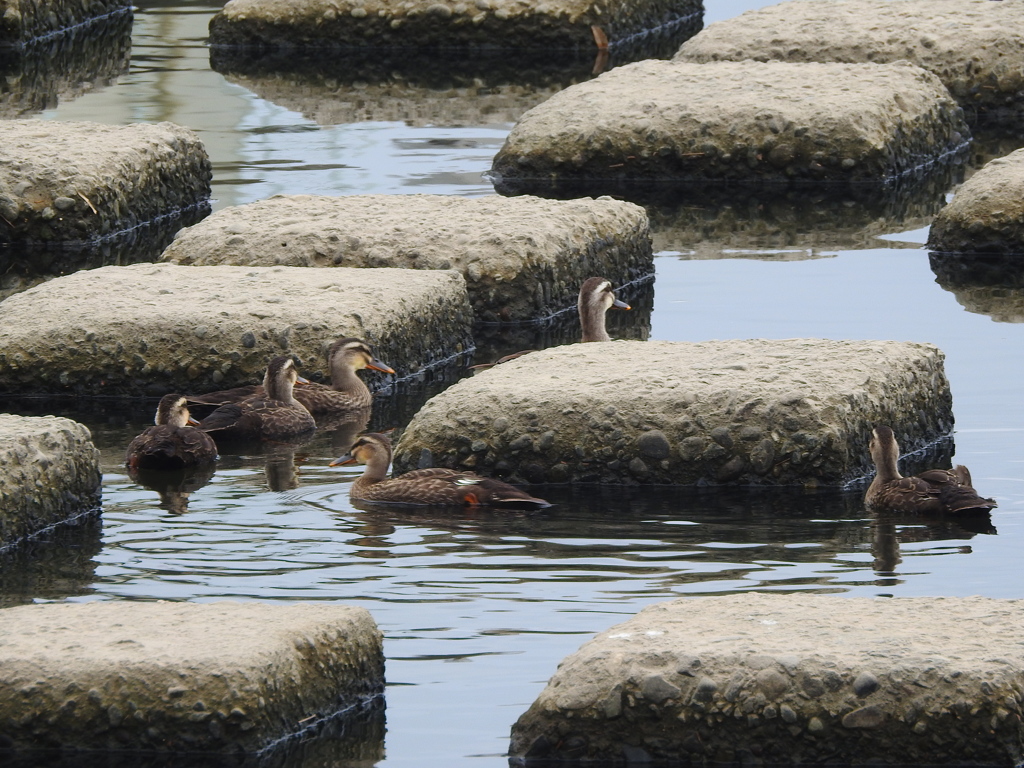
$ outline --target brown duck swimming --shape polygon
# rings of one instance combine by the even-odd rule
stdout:
[[[873,430],[869,448],[876,470],[876,475],[866,492],[865,501],[869,507],[903,512],[938,513],[987,512],[998,505],[993,499],[980,497],[972,486],[970,473],[966,467],[958,465],[949,470],[933,469],[914,476],[902,477],[898,471],[899,447],[891,428],[887,426],[877,426]]]
[[[240,402],[222,405],[200,422],[200,429],[213,434],[218,440],[255,440],[288,441],[309,436],[315,429],[314,419],[307,409],[294,398],[293,388],[296,383],[308,385],[308,381],[298,375],[294,361],[289,356],[279,356],[269,363],[263,385],[266,396],[254,396]]]
[[[372,403],[372,396],[366,385],[356,374],[357,370],[368,369],[394,374],[395,372],[391,367],[374,357],[368,344],[358,338],[341,338],[332,343],[326,352],[331,378],[331,386],[315,383],[311,383],[296,390],[293,396],[315,417],[368,408]],[[249,385],[188,398],[191,402],[213,405],[236,403],[252,397],[267,397],[264,385]]]
[[[186,397],[176,394],[167,394],[160,400],[155,418],[155,426],[149,427],[131,441],[126,452],[125,463],[131,469],[178,469],[212,463],[217,459],[217,448],[212,438],[205,432],[192,426],[199,423],[190,417]]]
[[[385,436],[377,433],[366,433],[356,440],[348,454],[331,462],[330,466],[362,463],[366,465],[364,473],[350,487],[350,498],[360,501],[426,505],[491,506],[538,509],[550,506],[548,502],[501,481],[451,469],[435,468],[415,470],[391,479],[386,478],[392,457],[391,441]]]

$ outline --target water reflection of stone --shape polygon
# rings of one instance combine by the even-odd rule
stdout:
[[[572,84],[586,80],[613,66],[645,58],[671,58],[680,44],[702,28],[699,16],[669,29],[664,33],[637,38],[632,44],[616,47],[605,61],[570,51],[498,53],[455,56],[436,51],[394,50],[311,52],[282,51],[272,52],[211,47],[210,68],[262,98],[302,114],[319,125],[334,125],[370,121],[396,121],[418,126],[482,125],[515,122],[525,111]]]
[[[120,75],[128,72],[131,49],[132,15],[127,9],[123,12],[87,24],[76,30],[42,41],[36,41],[22,49],[0,49],[0,119],[23,117],[57,106],[58,101],[73,99],[83,94],[110,85]]]
[[[96,557],[102,549],[102,521],[99,514],[88,514],[21,543],[17,546],[0,553],[0,608],[17,604],[30,603],[37,599],[58,600],[93,593],[92,584],[95,580]]]
[[[1024,323],[1024,266],[1021,254],[966,254],[930,252],[929,257],[931,267],[936,276],[936,282],[944,289],[954,294],[958,303],[971,313],[988,315],[997,322]]]
[[[191,494],[208,484],[216,471],[216,464],[202,465],[173,470],[139,469],[128,468],[128,473],[133,482],[157,492],[160,500],[158,506],[173,515],[180,515],[188,512],[188,505]]]

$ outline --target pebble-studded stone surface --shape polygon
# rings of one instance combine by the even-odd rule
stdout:
[[[597,759],[608,764],[784,764],[1015,765],[1024,757],[1022,658],[1019,641],[1024,631],[1024,602],[977,597],[873,599],[801,594],[775,595],[750,593],[721,597],[687,598],[651,605],[624,623],[608,629],[565,659],[535,702],[513,727],[510,754],[513,766],[546,759],[574,765]]]
[[[931,344],[887,341],[775,340],[752,339],[704,342],[620,341],[568,345],[534,352],[466,379],[430,399],[411,421],[396,446],[394,463],[398,473],[430,465],[470,470],[519,482],[585,482],[689,484],[718,483],[796,485],[839,485],[872,471],[866,445],[874,424],[890,424],[906,452],[945,436],[953,427],[950,389],[943,370],[943,354]]]
[[[61,417],[27,417],[0,413],[0,549],[16,544],[26,537],[83,514],[98,512],[101,498],[100,454],[93,444],[89,430],[77,422]]]
[[[25,749],[49,748],[183,751],[252,752],[363,699],[382,695],[384,683],[382,636],[366,609],[332,604],[293,604],[100,601],[12,607],[3,611],[4,632],[0,633],[0,731],[7,745]]]
[[[605,276],[617,286],[653,272],[653,259],[646,213],[640,206],[609,198],[560,201],[530,197],[508,198],[493,196],[477,198],[431,195],[326,196],[276,196],[247,205],[223,209],[198,224],[181,231],[163,255],[161,260],[184,265],[283,265],[309,267],[396,267],[432,270],[456,269],[462,273],[477,320],[510,321],[538,319],[575,304],[580,286],[588,276]]]
[[[361,337],[401,375],[416,372],[472,347],[472,317],[462,276],[454,271],[324,269],[285,267],[188,267],[165,264],[104,267],[58,278],[0,302],[0,391],[28,393],[145,395],[154,396],[170,392],[192,394],[261,381],[270,358],[293,353],[307,379],[330,380],[323,351],[338,337]]]
[[[613,180],[738,181],[783,184],[794,182],[884,182],[926,168],[947,154],[964,149],[971,136],[963,113],[936,76],[912,64],[800,64],[752,61],[699,64],[651,60],[618,67],[594,79],[567,88],[523,115],[492,162],[498,190],[504,193],[535,192],[572,179]]]

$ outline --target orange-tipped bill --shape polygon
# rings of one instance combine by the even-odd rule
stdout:
[[[190,415],[187,420],[187,425],[192,426],[197,426],[201,423],[196,419]]]
[[[620,300],[616,298],[613,303],[612,307],[619,309],[630,310],[631,306],[625,302]]]
[[[395,370],[380,360],[374,358],[368,363],[366,367],[372,370],[392,374],[396,374]]]
[[[351,465],[357,463],[357,460],[350,454],[346,454],[330,462],[329,465],[330,467],[346,465]]]
[[[297,376],[296,382],[295,383],[299,385],[310,385],[311,383],[309,380],[301,376]]]

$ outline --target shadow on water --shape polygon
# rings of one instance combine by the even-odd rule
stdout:
[[[954,295],[958,303],[971,313],[989,315],[996,322],[1019,323],[1024,322],[1024,267],[1023,254],[953,253],[929,252],[930,267],[936,276],[936,283]]]

